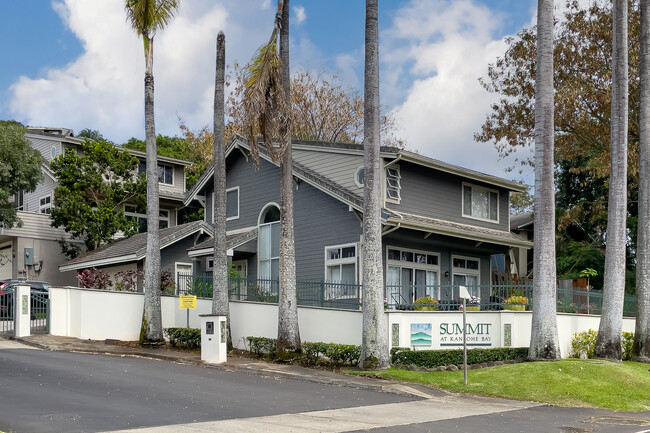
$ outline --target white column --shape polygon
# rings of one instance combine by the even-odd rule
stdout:
[[[30,286],[26,285],[17,285],[14,292],[15,300],[15,313],[14,317],[15,337],[25,337],[30,336],[30,323],[31,313]]]
[[[225,363],[227,360],[227,340],[226,317],[218,315],[206,314],[208,315],[200,315],[201,319],[201,360],[206,363],[214,364]]]

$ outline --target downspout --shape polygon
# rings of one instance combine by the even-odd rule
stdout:
[[[400,228],[401,227],[401,223],[397,223],[397,225],[389,229],[382,232],[382,237]]]

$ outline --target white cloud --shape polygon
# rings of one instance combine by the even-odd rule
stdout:
[[[492,144],[475,142],[472,135],[479,130],[495,98],[480,86],[478,79],[487,75],[487,65],[505,52],[506,45],[503,39],[494,37],[500,21],[488,8],[471,1],[416,0],[398,12],[391,27],[382,34],[385,49],[383,54],[382,101],[395,106],[401,135],[406,139],[410,148],[418,150],[421,154],[497,176],[505,176],[504,169],[512,163],[498,160],[498,155]]]
[[[144,62],[143,43],[126,21],[123,0],[66,0],[53,5],[66,24],[81,42],[85,52],[81,56],[63,68],[46,70],[41,78],[22,77],[10,87],[10,109],[14,118],[30,125],[72,128],[75,132],[87,127],[98,130],[107,138],[119,143],[133,136],[144,138]],[[226,55],[227,64],[248,62],[258,46],[267,39],[272,29],[273,17],[268,11],[241,10],[236,0],[223,1],[216,5],[210,0],[195,0],[183,3],[182,8],[168,27],[155,36],[154,66],[155,88],[155,113],[157,133],[172,135],[179,133],[177,116],[181,116],[188,126],[195,129],[212,123],[216,37],[219,30],[224,30],[227,42]]]
[[[307,18],[307,15],[304,7],[302,6],[294,6],[293,8],[297,22],[295,23],[298,25],[302,24]]]

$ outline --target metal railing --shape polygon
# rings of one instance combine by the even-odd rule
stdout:
[[[461,310],[463,302],[460,296],[460,285],[385,285],[385,308],[392,310],[429,310],[448,311]],[[472,297],[467,302],[468,310],[496,311],[505,310],[531,311],[534,305],[533,288],[530,284],[481,285],[465,286]],[[362,300],[361,285],[321,281],[297,281],[296,285],[298,305],[351,309],[360,309]],[[231,277],[229,281],[229,300],[278,303],[279,281],[275,279],[262,279]],[[602,306],[602,291],[593,290],[589,291],[563,288],[557,288],[557,312],[592,314],[600,314]],[[177,278],[177,295],[187,294],[205,298],[212,298],[212,273],[194,275],[178,273]],[[636,311],[636,297],[631,295],[625,295],[624,316],[634,316]]]

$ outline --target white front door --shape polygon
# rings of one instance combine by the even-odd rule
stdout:
[[[177,285],[177,293],[180,295],[184,295],[190,287],[192,282],[193,267],[193,263],[189,263],[175,262],[175,274]]]

